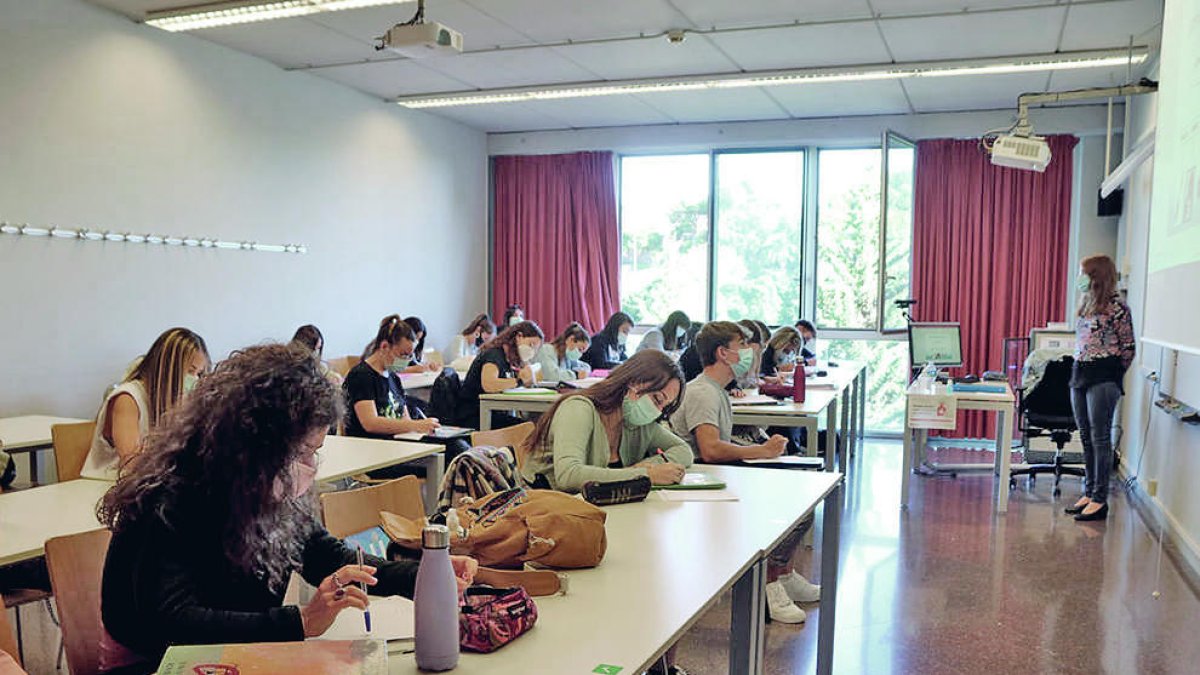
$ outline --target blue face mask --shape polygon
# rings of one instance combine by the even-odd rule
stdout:
[[[565,352],[565,359],[570,360],[577,361],[581,359],[582,354],[581,350],[577,349],[567,349]]]
[[[739,378],[748,373],[752,366],[754,357],[752,348],[747,347],[738,350],[739,361],[731,366],[735,376]]]
[[[654,403],[651,396],[646,394],[635,400],[627,398],[623,400],[623,412],[624,422],[627,426],[636,427],[646,426],[654,422],[661,416],[661,412]]]
[[[388,369],[394,372],[399,372],[404,370],[411,364],[411,357],[404,357],[402,358],[395,358],[389,366]]]
[[[1075,283],[1076,290],[1081,293],[1085,293],[1089,291],[1091,286],[1091,278],[1085,273],[1081,272],[1077,277]]]
[[[193,391],[197,385],[199,379],[196,375],[190,374],[185,374],[182,383],[184,393],[189,393]]]

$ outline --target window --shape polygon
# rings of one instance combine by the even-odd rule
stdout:
[[[828,339],[820,338],[818,347],[820,359],[859,361],[867,366],[868,381],[865,428],[869,430],[899,433],[903,431],[905,407],[904,392],[908,382],[907,365],[907,339]]]
[[[716,157],[716,239],[714,316],[723,319],[755,318],[772,325],[793,323],[801,309],[801,266],[804,170],[805,153],[801,151],[719,153]]]
[[[879,257],[881,153],[879,149],[853,149],[849,150],[821,150],[819,154],[816,283],[816,318],[818,326],[839,329],[876,329],[879,304]]]
[[[691,317],[702,319],[708,315],[709,154],[665,156],[624,156],[620,163],[621,278],[622,308],[639,324],[659,324],[672,310],[681,309]]]
[[[913,191],[916,153],[914,143],[889,132],[884,137],[885,179],[885,246],[883,277],[884,300],[882,330],[899,331],[906,327],[901,309],[894,304],[894,300],[905,299],[911,297],[911,255],[913,216]]]

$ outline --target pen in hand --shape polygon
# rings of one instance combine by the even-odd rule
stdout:
[[[364,619],[366,632],[370,634],[372,630],[371,623],[371,617],[369,607],[369,605],[364,611]],[[364,562],[364,554],[361,545],[357,545],[357,563],[360,571],[362,570]],[[360,587],[364,594],[366,594],[367,590],[365,582],[359,582]]]

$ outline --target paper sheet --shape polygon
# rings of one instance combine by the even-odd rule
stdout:
[[[726,489],[719,490],[654,490],[650,498],[657,494],[657,500],[669,502],[682,502],[739,501],[738,495]]]
[[[738,398],[731,397],[731,402],[734,406],[757,405],[777,405],[781,403],[778,399],[762,394],[749,394],[744,397]]]
[[[825,461],[820,458],[814,457],[806,457],[791,455],[785,455],[779,457],[767,459],[745,459],[741,462],[748,464],[794,465],[799,466],[823,466]]]
[[[371,597],[370,608],[372,623],[372,633],[366,633],[362,611],[354,608],[343,609],[326,632],[316,639],[323,640],[350,640],[368,638],[390,640],[402,640],[413,639],[415,634],[414,606],[412,600],[399,596],[379,597]]]

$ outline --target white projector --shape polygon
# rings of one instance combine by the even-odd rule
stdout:
[[[1044,138],[1039,136],[1002,135],[997,137],[991,148],[991,162],[995,165],[1039,172],[1044,172],[1052,157],[1050,149]]]
[[[463,38],[462,34],[452,28],[435,22],[412,24],[398,24],[391,28],[381,39],[381,48],[390,50],[410,58],[421,58],[429,56],[457,54],[462,52]]]

